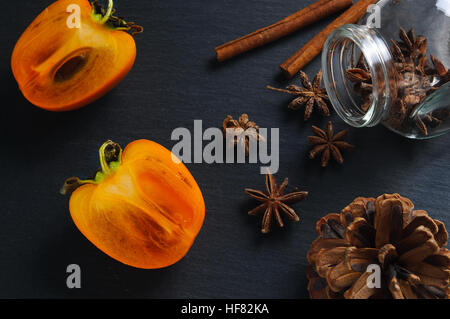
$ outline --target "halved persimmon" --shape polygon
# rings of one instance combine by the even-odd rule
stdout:
[[[169,150],[154,142],[147,140],[138,140],[129,144],[123,152],[118,144],[107,140],[99,150],[101,169],[92,180],[81,180],[75,177],[67,180],[62,190],[63,194],[73,191],[70,200],[70,212],[73,220],[80,231],[98,248],[113,258],[125,264],[140,268],[150,269],[166,267],[180,260],[189,250],[202,226],[205,213],[205,206],[202,194],[195,180],[183,163],[177,160]]]
[[[58,0],[45,9],[29,26],[22,35],[15,46],[11,60],[12,71],[22,93],[31,103],[41,108],[52,111],[68,111],[87,105],[102,96],[120,82],[133,66],[136,55],[136,48],[134,40],[127,30],[141,31],[139,27],[113,16],[113,2],[109,0],[108,10],[104,10],[95,0],[92,5],[86,0]],[[73,19],[79,19],[78,25],[70,25],[71,16],[74,12],[79,14]]]

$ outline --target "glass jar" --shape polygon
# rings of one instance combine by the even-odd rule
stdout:
[[[337,29],[327,38],[322,55],[322,64],[325,86],[331,102],[338,115],[352,127],[370,127],[381,123],[390,129],[406,137],[421,139],[437,136],[450,131],[450,73],[444,66],[450,67],[450,0],[383,0],[368,8],[368,12],[358,25],[347,24]]]

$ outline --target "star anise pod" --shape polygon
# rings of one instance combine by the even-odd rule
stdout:
[[[399,35],[400,41],[391,40],[392,44],[391,49],[395,67],[397,72],[397,98],[393,101],[392,105],[389,109],[389,115],[387,118],[387,122],[390,126],[399,131],[411,129],[407,126],[414,125],[419,135],[426,136],[430,134],[430,130],[434,129],[441,125],[448,116],[444,116],[438,115],[439,110],[410,119],[410,115],[414,111],[415,107],[421,103],[430,95],[450,80],[450,72],[438,58],[431,54],[429,59],[427,55],[427,39],[423,36],[416,36],[411,28],[407,33],[404,29],[400,29]],[[360,108],[363,112],[367,112],[373,102],[373,89],[371,76],[362,54],[359,61],[346,70],[346,78],[350,81],[354,83],[354,91],[361,99],[360,103]],[[433,85],[436,76],[439,81]]]
[[[291,221],[298,222],[299,218],[295,211],[287,204],[292,204],[305,199],[309,193],[305,191],[296,191],[288,194],[284,194],[284,191],[288,184],[288,178],[285,178],[281,185],[278,187],[272,174],[268,173],[265,178],[266,188],[266,192],[247,188],[245,190],[246,194],[252,198],[263,203],[248,212],[249,215],[256,215],[264,211],[262,222],[262,233],[268,233],[271,228],[272,220],[275,219],[281,227],[285,226],[281,217],[281,213],[285,214]]]
[[[353,82],[358,83],[362,82],[371,83],[371,76],[370,72],[367,71],[360,68],[351,68],[346,70],[346,75],[349,80]]]
[[[224,136],[227,137],[227,129],[233,130],[229,133],[233,134],[233,139],[228,140],[234,144],[232,145],[238,145],[245,148],[245,154],[248,155],[249,153],[249,146],[251,140],[255,142],[259,140],[265,140],[263,136],[259,134],[259,127],[253,121],[249,121],[248,114],[242,114],[237,121],[230,114],[224,119],[222,127]]]
[[[314,107],[317,109],[322,116],[330,116],[330,112],[327,103],[329,100],[326,89],[321,87],[322,77],[322,72],[320,69],[314,78],[312,84],[309,80],[308,76],[302,71],[299,72],[301,82],[303,87],[295,85],[290,85],[285,89],[281,89],[270,86],[267,86],[268,89],[279,92],[286,93],[298,96],[289,104],[289,108],[296,110],[303,106],[304,106],[304,120],[307,121],[311,117]]]
[[[359,58],[354,67],[346,70],[346,76],[351,82],[358,83],[364,82],[367,83],[371,83],[372,81],[370,71],[366,61],[365,60],[364,55],[361,53]],[[353,59],[353,54],[352,56],[352,61]]]
[[[445,109],[441,109],[441,110],[436,111],[425,114],[422,118],[419,117],[415,119],[415,123],[417,128],[419,131],[423,136],[427,136],[429,134],[428,129],[428,127],[435,128],[439,127],[442,123],[442,122],[450,116],[449,111]]]
[[[450,299],[450,251],[444,247],[448,240],[448,234],[444,225],[441,221],[431,218],[425,210],[414,210],[414,205],[410,200],[397,194],[385,194],[376,198],[358,197],[340,212],[326,215],[316,223],[316,232],[320,235],[312,244],[307,256],[309,264],[307,275],[309,281],[308,288],[311,298],[348,299],[388,298],[403,299],[429,298],[434,299]],[[378,269],[379,286],[368,285],[368,282],[373,283],[370,276],[374,275],[373,269]]]
[[[404,56],[412,61],[416,61],[416,59],[426,54],[427,44],[427,40],[424,36],[418,35],[420,36],[415,36],[413,29],[411,29],[407,32],[402,28],[400,28],[399,36],[401,40],[397,44]]]
[[[372,103],[373,90],[371,74],[363,55],[362,53],[355,66],[355,67],[347,69],[345,75],[349,81],[354,82],[354,91],[362,97],[362,101],[360,105],[360,109],[364,112],[367,112]]]
[[[450,81],[450,69],[446,69],[446,68],[442,62],[436,57],[430,53],[430,57],[432,62],[434,66],[435,75],[437,75],[440,79],[440,81],[435,85],[434,85],[433,89],[436,89]]]
[[[322,154],[321,159],[321,166],[325,168],[328,164],[331,155],[339,164],[342,164],[344,160],[340,150],[346,150],[353,149],[354,146],[342,140],[347,134],[348,130],[343,130],[334,135],[333,134],[333,129],[331,121],[328,124],[326,133],[324,130],[312,125],[313,132],[317,135],[315,136],[308,136],[308,140],[310,144],[314,146],[309,155],[310,159],[314,159],[318,155]]]
[[[441,86],[446,83],[449,82],[450,82],[450,69],[446,71],[448,72],[442,76],[440,81],[439,83],[434,86],[436,87]]]

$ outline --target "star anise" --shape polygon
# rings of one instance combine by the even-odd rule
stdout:
[[[438,58],[431,54],[429,59],[427,55],[427,39],[423,36],[416,36],[411,28],[407,33],[404,29],[400,29],[399,36],[400,40],[396,41],[392,40],[391,50],[397,74],[397,99],[393,101],[392,105],[389,110],[389,115],[387,119],[387,123],[396,130],[400,131],[405,130],[409,130],[408,126],[414,124],[419,135],[426,136],[430,134],[430,130],[438,127],[449,116],[439,110],[423,115],[417,116],[412,120],[410,116],[417,106],[425,100],[430,95],[450,80],[450,72]],[[372,79],[362,54],[358,62],[346,70],[346,78],[354,84],[355,93],[361,97],[360,108],[362,111],[367,112],[373,101],[373,94]],[[439,80],[436,84],[435,78]]]
[[[435,128],[441,125],[444,119],[448,118],[449,114],[448,113],[436,111],[437,112],[431,112],[424,115],[423,118],[418,117],[415,121],[417,128],[421,133],[422,135],[426,136],[429,134],[428,129],[428,127]]]
[[[407,32],[401,28],[399,35],[401,40],[397,42],[392,40],[392,50],[397,70],[400,76],[398,96],[404,106],[402,113],[402,118],[406,120],[408,116],[416,106],[420,104],[426,97],[435,91],[443,84],[449,81],[445,76],[448,72],[444,65],[438,58],[431,54],[430,57],[433,67],[431,67],[426,51],[427,39],[422,36],[415,36],[413,30]],[[429,128],[435,128],[439,126],[445,118],[440,115],[438,110],[424,115],[413,120],[420,134],[426,137],[429,133]],[[436,85],[432,86],[432,79],[435,75],[441,79]],[[399,122],[401,126],[408,122]],[[397,109],[393,109],[394,112],[399,113]]]
[[[372,79],[371,74],[366,62],[362,53],[359,59],[354,68],[347,69],[345,75],[351,82],[355,83],[354,86],[355,92],[359,94],[363,98],[360,108],[363,112],[367,112],[372,103],[372,90],[373,92]]]
[[[446,69],[446,68],[442,62],[436,57],[430,53],[430,57],[434,66],[435,74],[436,75],[440,78],[440,80],[434,87],[434,88],[438,88],[448,82],[450,82],[450,69]]]
[[[330,116],[330,112],[327,103],[330,99],[326,93],[326,89],[321,87],[322,77],[322,72],[320,69],[314,78],[312,84],[309,80],[308,76],[301,70],[299,74],[303,87],[295,85],[290,85],[285,89],[281,89],[270,86],[267,86],[268,89],[279,92],[286,93],[298,96],[289,104],[289,108],[296,110],[303,106],[305,107],[304,114],[304,120],[306,121],[310,118],[315,106],[322,116]]]
[[[229,133],[232,134],[233,139],[229,139],[233,145],[239,145],[245,148],[245,154],[248,155],[249,153],[250,143],[251,139],[254,143],[259,140],[265,140],[263,136],[259,134],[259,127],[253,121],[249,121],[248,114],[242,114],[237,121],[230,114],[224,119],[223,124],[223,133],[226,138],[227,136],[227,129],[232,131]]]
[[[397,42],[398,47],[400,48],[405,57],[413,61],[422,56],[426,54],[427,43],[427,39],[423,36],[415,36],[413,29],[410,29],[407,33],[402,27],[399,33],[400,41]]]
[[[369,83],[371,82],[371,74],[366,70],[364,70],[360,68],[351,68],[346,70],[346,75],[350,81],[358,83],[364,82]]]
[[[365,82],[363,83],[371,83],[372,81],[370,71],[366,61],[363,54],[361,53],[357,62],[356,61],[355,67],[346,70],[346,74],[347,78],[352,82],[357,83]],[[352,61],[353,59],[353,53],[352,55]]]
[[[322,154],[321,159],[321,166],[325,168],[328,164],[331,156],[340,164],[342,164],[344,160],[340,150],[346,150],[353,149],[354,146],[342,140],[345,136],[349,130],[343,130],[334,135],[333,134],[333,129],[331,121],[328,124],[326,132],[323,130],[315,126],[311,126],[316,136],[308,136],[308,140],[310,144],[314,146],[309,155],[310,159],[314,159],[318,155]]]
[[[288,184],[288,178],[285,178],[281,185],[278,187],[272,174],[268,173],[265,178],[266,188],[266,192],[247,188],[245,190],[246,194],[262,203],[254,209],[250,210],[247,214],[252,215],[256,215],[264,211],[262,222],[262,233],[269,233],[273,219],[275,218],[281,228],[284,224],[280,213],[285,214],[291,221],[298,222],[299,218],[295,211],[287,204],[292,204],[305,199],[309,193],[305,191],[296,191],[288,194],[284,194],[284,190]]]

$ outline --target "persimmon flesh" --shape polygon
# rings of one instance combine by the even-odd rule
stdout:
[[[14,76],[24,96],[33,104],[41,108],[52,111],[66,111],[75,109],[86,105],[101,97],[119,83],[131,69],[134,63],[136,55],[136,47],[133,37],[125,31],[131,27],[122,20],[112,16],[112,0],[109,0],[109,6],[107,11],[100,11],[92,7],[88,0],[58,0],[45,9],[28,27],[17,42],[11,57],[11,65]],[[68,24],[73,13],[67,9],[78,6],[80,27]],[[72,19],[78,19],[76,15]]]
[[[78,229],[98,248],[111,257],[125,264],[139,268],[150,269],[167,267],[179,261],[189,250],[201,228],[204,220],[205,206],[202,194],[195,180],[184,164],[176,159],[169,150],[154,142],[147,140],[138,140],[129,144],[122,153],[119,144],[108,141],[99,149],[101,169],[92,180],[81,181],[77,178],[68,178],[62,190],[62,194],[74,189],[69,204],[71,216]]]

